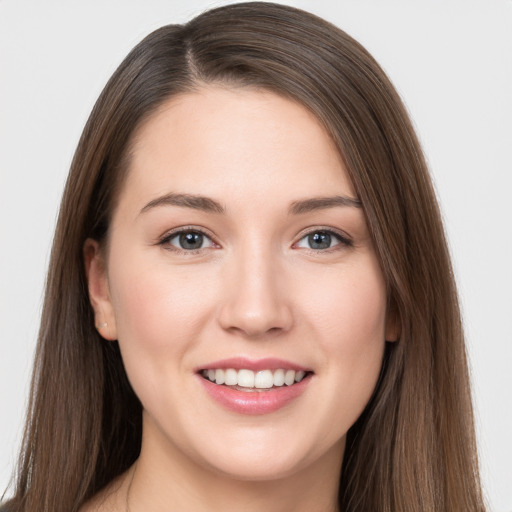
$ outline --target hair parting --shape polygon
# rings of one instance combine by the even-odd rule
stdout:
[[[106,343],[97,332],[89,301],[84,267],[83,244],[88,237],[107,245],[110,220],[129,167],[132,144],[139,128],[168,98],[207,86],[246,87],[269,90],[304,105],[321,121],[336,144],[361,203],[388,289],[389,305],[400,326],[400,341],[387,344],[381,376],[370,403],[348,434],[340,484],[339,505],[344,512],[461,512],[485,510],[479,484],[468,370],[457,293],[439,210],[422,151],[402,101],[382,69],[359,43],[326,21],[296,8],[264,2],[249,2],[211,9],[183,25],[169,25],[152,32],[130,52],[106,85],[91,114],[78,145],[65,188],[50,260],[27,419],[14,496],[8,504],[9,512],[73,512],[137,460],[141,444],[142,409],[124,370],[117,342]]]

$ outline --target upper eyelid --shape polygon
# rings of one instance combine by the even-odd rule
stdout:
[[[297,239],[292,245],[292,250],[300,251],[311,256],[320,257],[330,255],[351,249],[354,247],[354,243],[351,237],[346,234],[342,234],[336,230],[331,228],[329,229],[313,229],[299,237]],[[317,249],[310,247],[303,247],[299,246],[299,243],[310,235],[318,232],[326,233],[332,235],[337,239],[337,243],[327,248]]]
[[[189,256],[201,254],[205,250],[215,248],[219,248],[220,246],[216,241],[214,237],[208,233],[208,231],[203,228],[191,227],[179,227],[166,232],[166,233],[157,239],[155,245],[159,246],[167,251],[172,252],[178,255],[185,255]],[[207,247],[192,249],[186,249],[172,245],[170,241],[183,233],[197,233],[207,238],[211,243],[211,245]]]
[[[183,226],[181,227],[175,228],[168,231],[158,238],[159,243],[160,242],[174,238],[174,237],[183,233],[192,232],[198,233],[207,237],[214,243],[218,244],[214,235],[210,231],[206,229],[201,227],[191,226]]]
[[[349,234],[342,230],[331,227],[323,226],[316,226],[311,228],[307,228],[299,233],[296,238],[296,243],[301,240],[305,237],[313,233],[318,232],[322,232],[335,235],[342,241],[352,243],[352,238]]]
[[[299,232],[294,239],[292,245],[296,244],[305,237],[316,232],[323,232],[331,234],[339,238],[340,242],[351,245],[353,242],[351,236],[342,230],[326,226],[314,226],[304,229]],[[185,226],[181,226],[170,230],[158,238],[157,243],[161,243],[169,240],[182,233],[191,232],[199,233],[209,238],[215,245],[222,246],[217,240],[215,235],[209,230],[203,227],[191,225],[187,225]]]

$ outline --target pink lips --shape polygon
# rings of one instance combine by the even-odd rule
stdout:
[[[210,363],[197,369],[197,377],[205,390],[212,399],[228,410],[241,414],[254,415],[267,414],[278,410],[300,396],[305,391],[311,380],[311,375],[305,377],[301,382],[288,386],[276,387],[266,390],[243,391],[224,385],[218,385],[206,379],[200,375],[201,371],[207,369],[246,369],[257,371],[268,369],[273,370],[280,368],[306,371],[309,369],[282,359],[269,358],[254,360],[243,358],[232,358]]]
[[[281,368],[284,369],[291,369],[297,371],[308,371],[308,368],[296,364],[282,359],[274,358],[268,358],[253,360],[241,357],[237,357],[213,362],[199,368],[196,371],[207,369],[225,369],[232,368],[237,370],[242,369],[248,369],[254,371],[258,371],[267,369],[274,370]]]

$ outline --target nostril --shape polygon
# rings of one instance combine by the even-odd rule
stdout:
[[[293,322],[290,304],[288,304],[289,294],[282,296],[275,283],[264,285],[265,278],[259,278],[257,284],[253,280],[249,283],[236,282],[236,292],[230,291],[231,287],[226,291],[227,295],[224,300],[221,299],[217,313],[217,318],[220,325],[224,330],[234,334],[250,338],[260,339],[269,335],[274,336],[280,333],[288,331],[291,327]]]

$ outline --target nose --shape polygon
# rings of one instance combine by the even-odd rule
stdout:
[[[269,251],[248,249],[226,263],[225,287],[218,313],[218,320],[223,329],[247,338],[256,339],[270,336],[287,331],[291,328],[293,321],[290,290],[286,290],[286,285],[282,268],[280,268],[278,258]]]

